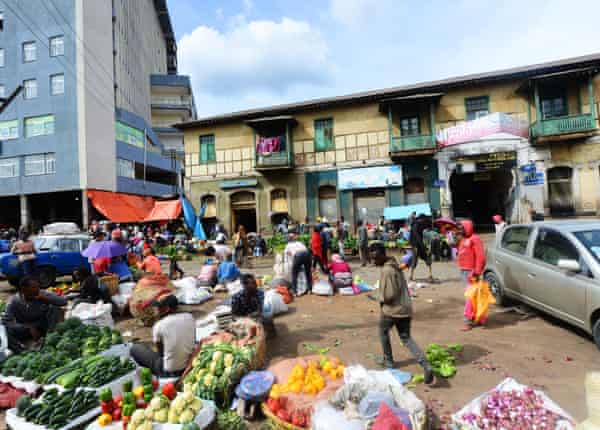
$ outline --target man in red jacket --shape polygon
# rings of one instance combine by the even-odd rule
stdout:
[[[461,239],[458,246],[458,265],[461,272],[461,278],[468,284],[473,280],[477,280],[482,274],[486,264],[486,255],[482,240],[478,235],[474,233],[474,226],[472,220],[461,220],[460,227]],[[466,331],[472,328],[474,322],[466,316],[472,313],[467,308],[471,305],[468,300],[465,306],[465,327],[462,329]]]

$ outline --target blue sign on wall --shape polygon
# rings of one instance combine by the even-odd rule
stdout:
[[[530,174],[526,175],[523,180],[523,184],[526,185],[543,185],[544,183],[544,173],[542,172],[537,172],[533,171],[534,175]]]
[[[343,190],[362,189],[383,187],[396,186],[403,186],[402,168],[398,165],[391,166],[384,166],[361,168],[338,170],[338,189]]]

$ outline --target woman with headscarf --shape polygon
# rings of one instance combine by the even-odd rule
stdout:
[[[15,242],[11,249],[11,253],[17,256],[19,265],[22,271],[25,276],[33,274],[35,270],[36,262],[36,250],[33,241],[29,237],[28,232],[23,228],[19,233],[19,240]]]
[[[237,233],[234,236],[234,249],[235,261],[238,266],[242,268],[244,257],[246,254],[246,250],[248,243],[247,235],[245,229],[244,225],[239,225]]]
[[[501,215],[497,214],[492,217],[495,227],[496,241],[500,238],[502,232],[506,226],[506,222],[503,219]]]

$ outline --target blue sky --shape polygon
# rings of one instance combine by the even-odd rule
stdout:
[[[598,25],[600,1],[596,0],[307,0],[167,0],[178,41],[180,74],[191,74],[199,117],[257,107],[398,85],[600,52],[600,32]]]

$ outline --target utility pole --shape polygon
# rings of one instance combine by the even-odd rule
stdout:
[[[8,98],[0,98],[0,115],[4,112],[7,107],[11,104],[20,93],[23,89],[23,85],[19,85],[10,95]]]

